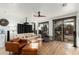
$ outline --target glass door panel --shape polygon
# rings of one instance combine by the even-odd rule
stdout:
[[[54,31],[55,35],[55,39],[59,41],[60,39],[62,42],[63,38],[63,21],[58,21],[54,22],[54,29],[55,33]]]
[[[74,34],[75,26],[74,19],[67,19],[69,20],[64,20],[64,41],[69,43],[73,43],[74,41]]]

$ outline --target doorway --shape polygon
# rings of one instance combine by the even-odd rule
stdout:
[[[75,48],[76,46],[76,16],[71,16],[73,17],[69,17],[58,19],[53,20],[53,26],[54,34],[53,32],[54,36],[54,39],[60,41],[66,42],[72,44]]]
[[[42,22],[38,24],[39,30],[39,34],[41,34],[41,31],[45,29],[42,28],[45,26],[46,31],[49,36],[49,21],[45,21],[47,22]]]

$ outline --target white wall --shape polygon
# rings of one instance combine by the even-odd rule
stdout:
[[[77,45],[79,48],[79,13],[78,11],[77,16],[76,27],[77,33],[76,31],[77,39],[76,37],[77,41]]]

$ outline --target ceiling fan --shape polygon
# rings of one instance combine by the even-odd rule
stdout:
[[[32,15],[35,17],[47,17],[45,16],[40,14],[40,10],[39,12],[38,10],[37,15]]]

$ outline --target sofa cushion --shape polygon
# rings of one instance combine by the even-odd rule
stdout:
[[[26,44],[27,43],[20,43],[19,46],[20,49],[24,47]]]
[[[27,40],[21,39],[20,38],[19,43],[27,43]]]
[[[19,42],[21,40],[19,38],[15,38],[15,39],[10,40],[10,42]]]

